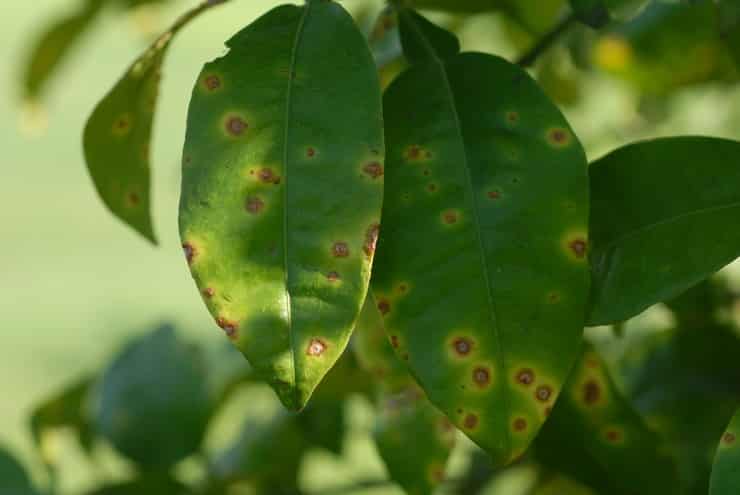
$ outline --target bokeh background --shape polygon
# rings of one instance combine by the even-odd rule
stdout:
[[[6,445],[43,479],[28,430],[28,415],[35,404],[81,374],[102,366],[125,342],[164,321],[175,323],[183,335],[213,348],[223,345],[223,337],[206,312],[185,265],[178,240],[176,218],[179,183],[179,167],[189,93],[202,64],[224,52],[223,41],[278,2],[271,0],[236,0],[201,17],[179,35],[167,56],[153,144],[155,226],[162,245],[155,249],[108,213],[96,196],[82,159],[81,134],[87,115],[140,51],[194,0],[178,0],[125,13],[106,11],[63,65],[39,103],[31,105],[23,99],[20,84],[22,69],[37,36],[49,22],[75,8],[76,0],[35,0],[26,2],[4,1],[0,7],[0,300],[0,444]],[[533,71],[561,106],[592,159],[621,144],[641,138],[693,133],[740,139],[740,89],[732,77],[715,77],[706,70],[666,97],[653,74],[624,78],[618,74],[635,54],[614,39],[599,40],[584,28],[577,28],[585,33],[581,57],[602,64],[583,71],[563,45],[555,48]],[[347,455],[341,460],[324,452],[313,453],[302,473],[307,485],[316,489],[357,479],[384,478],[384,470],[366,434],[370,424],[366,403],[351,403],[353,427]],[[459,30],[464,49],[491,52],[513,59],[532,38],[512,30],[500,13],[464,17],[435,17]],[[95,470],[73,446],[73,440],[61,436],[59,448],[66,452],[61,486],[63,493],[75,493],[99,480],[124,476],[129,468],[112,454]],[[232,402],[208,440],[214,444],[234,433],[245,414],[270,415],[276,406],[270,392],[262,389]],[[381,2],[346,0],[345,4],[368,30]],[[699,66],[712,57],[710,46],[705,52],[674,54],[679,63]],[[644,319],[664,317],[659,308],[627,326],[639,327]],[[372,493],[401,493],[392,487]]]

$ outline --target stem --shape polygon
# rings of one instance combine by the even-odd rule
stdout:
[[[577,19],[575,13],[571,12],[563,17],[551,30],[543,35],[530,50],[521,56],[516,63],[523,67],[527,67],[533,64],[537,58],[550,48],[558,39],[562,35],[567,32]]]

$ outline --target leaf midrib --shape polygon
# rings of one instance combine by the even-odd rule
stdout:
[[[289,286],[288,239],[288,189],[289,183],[288,162],[290,135],[290,123],[292,111],[292,90],[297,62],[297,54],[304,30],[305,24],[312,7],[312,2],[307,2],[298,24],[291,52],[286,93],[285,118],[285,129],[283,143],[283,163],[285,169],[283,175],[283,249],[284,295],[288,328],[288,335],[291,354],[290,360],[293,377],[293,398],[299,406],[300,393],[298,389],[296,363],[296,352],[292,324],[292,313]]]
[[[431,55],[431,59],[439,68],[454,120],[455,129],[461,146],[463,162],[463,167],[468,187],[468,192],[475,229],[476,238],[481,265],[483,266],[483,275],[486,286],[486,293],[489,304],[489,315],[500,355],[499,364],[499,376],[503,377],[507,376],[505,354],[497,323],[497,313],[493,296],[488,264],[486,260],[482,234],[480,228],[480,217],[475,199],[472,177],[470,172],[468,156],[459,115],[455,98],[448,76],[444,60],[438,56],[434,48],[410,16],[404,10],[400,13],[406,16],[408,23],[414,30],[417,36],[422,42],[427,52]],[[505,385],[503,401],[507,411],[511,411],[511,400],[509,390]],[[507,455],[512,448],[513,443],[508,427],[505,427],[507,442]]]

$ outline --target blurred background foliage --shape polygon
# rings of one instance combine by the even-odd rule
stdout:
[[[50,488],[61,494],[172,493],[350,493],[340,487],[358,485],[357,493],[397,494],[371,438],[375,418],[371,380],[349,353],[320,389],[307,412],[297,417],[281,411],[269,389],[251,380],[248,366],[211,322],[182,262],[175,220],[185,114],[192,85],[202,63],[224,53],[223,40],[278,2],[265,0],[234,0],[201,18],[178,36],[165,63],[160,108],[153,135],[154,207],[161,248],[154,250],[119,224],[101,206],[84,168],[80,139],[86,117],[137,55],[194,0],[38,0],[0,5],[0,88],[0,137],[4,156],[0,186],[0,312],[3,335],[0,363],[0,493],[35,494]],[[597,30],[576,22],[567,0],[415,0],[414,5],[432,10],[431,18],[458,32],[464,49],[491,52],[515,61],[553,32],[558,38],[531,66],[532,74],[565,112],[592,160],[620,145],[642,138],[697,133],[739,139],[740,119],[740,6],[734,1],[609,0],[611,21]],[[681,486],[649,493],[705,493],[717,440],[740,401],[739,270],[737,263],[672,302],[654,307],[618,328],[590,328],[586,333],[611,374],[610,389],[630,402],[620,414],[636,413],[635,428],[648,428],[660,437],[660,449],[678,466],[670,478]],[[640,493],[605,474],[604,458],[584,441],[569,442],[570,471],[548,453],[548,437],[587,435],[566,421],[560,432],[549,428],[532,453],[506,471],[492,473],[484,456],[460,436],[441,493],[544,494]],[[383,8],[381,1],[345,0],[345,4],[371,39],[386,85],[404,64],[397,56],[393,17],[376,18]],[[454,12],[438,11],[453,4]]]

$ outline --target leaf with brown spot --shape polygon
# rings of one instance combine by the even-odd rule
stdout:
[[[192,161],[183,167],[179,223],[181,240],[195,249],[190,269],[198,288],[217,286],[218,293],[206,303],[214,318],[234,323],[233,341],[253,366],[257,375],[273,387],[286,407],[300,411],[346,347],[367,292],[380,219],[384,172],[382,104],[376,69],[365,40],[349,14],[337,2],[308,2],[305,6],[285,5],[276,7],[240,31],[227,42],[228,53],[205,65],[195,84],[189,108],[184,154]],[[221,84],[215,92],[202,83],[216,74]]]
[[[629,493],[674,494],[679,493],[676,466],[666,454],[666,446],[656,432],[652,431],[614,384],[605,365],[591,346],[587,345],[571,374],[551,413],[548,421],[542,429],[535,443],[535,454],[539,462],[589,486],[599,493],[618,495]]]
[[[500,58],[480,53],[460,53],[456,38],[409,9],[400,10],[401,38],[412,66],[398,77],[383,95],[387,145],[386,190],[372,289],[381,304],[387,330],[404,344],[397,350],[434,404],[499,464],[510,463],[524,451],[545,420],[544,408],[553,403],[579,351],[589,280],[587,257],[588,185],[586,155],[562,114],[524,70]],[[490,370],[487,386],[480,387],[473,373],[478,365]],[[528,427],[513,435],[512,417],[525,417]],[[516,378],[521,369],[532,369],[530,388]],[[537,400],[535,391],[545,385],[552,392],[546,401]],[[395,289],[404,280],[414,289],[400,296]],[[478,417],[474,427],[464,425],[468,412]],[[556,290],[563,297],[551,302],[547,295]],[[550,140],[552,129],[557,129],[557,146]],[[516,125],[511,124],[512,111],[517,113]],[[570,209],[552,206],[570,204]]]
[[[153,243],[157,243],[152,224],[150,190],[150,145],[153,120],[156,110],[161,67],[167,50],[174,36],[192,20],[209,8],[221,2],[205,2],[183,15],[136,60],[112,89],[96,106],[85,127],[83,139],[84,154],[88,170],[100,198],[113,214]],[[131,201],[132,196],[138,200]]]
[[[740,493],[740,408],[730,422],[725,432],[721,436],[714,460],[710,484],[709,495],[734,495]]]

